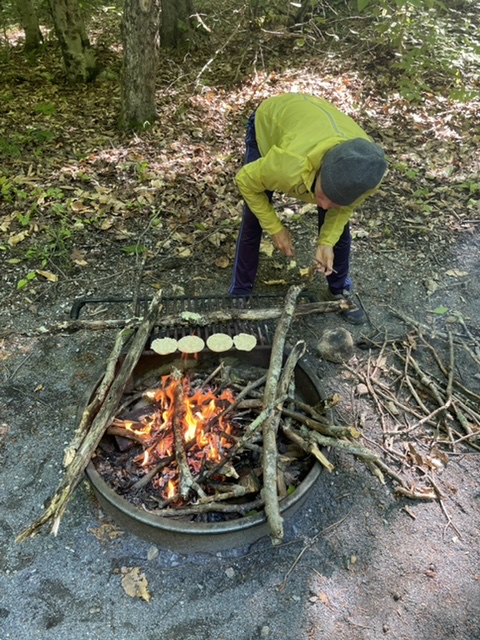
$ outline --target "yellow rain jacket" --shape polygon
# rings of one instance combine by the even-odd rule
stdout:
[[[261,103],[256,112],[255,121],[257,143],[262,157],[244,166],[237,174],[236,181],[242,196],[266,232],[274,234],[282,230],[283,226],[264,191],[279,191],[308,203],[315,203],[314,190],[314,181],[326,152],[338,144],[354,138],[363,138],[369,140],[369,136],[353,120],[327,101],[309,95],[292,93],[272,97]],[[379,185],[365,193],[350,206],[327,211],[317,243],[333,247],[341,236],[344,227],[356,207],[378,189]]]

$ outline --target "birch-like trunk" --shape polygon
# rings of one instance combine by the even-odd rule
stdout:
[[[120,126],[125,129],[138,129],[150,125],[156,118],[156,103],[155,99],[156,77],[158,61],[158,34],[160,10],[160,0],[125,0],[122,33],[124,55],[122,89],[122,106],[120,120]]]
[[[61,49],[68,80],[72,82],[86,82],[92,79],[96,72],[96,64],[95,55],[90,46],[79,5],[77,0],[48,0],[54,24],[55,30]]]

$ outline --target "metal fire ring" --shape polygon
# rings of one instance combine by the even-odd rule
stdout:
[[[263,510],[254,515],[218,523],[198,523],[157,516],[137,507],[116,493],[101,477],[96,470],[94,465],[91,461],[86,470],[86,474],[103,509],[124,529],[161,547],[185,553],[198,552],[213,552],[237,548],[252,543],[269,534],[267,520]],[[310,471],[294,492],[280,501],[280,510],[285,519],[289,518],[301,508],[324,468],[315,460]],[[298,364],[295,373],[296,387],[305,402],[314,405],[323,400],[325,396],[319,379],[308,364],[304,357]],[[206,350],[199,354],[201,366],[217,366],[222,359],[231,356],[259,367],[268,368],[271,347],[258,347],[250,352],[239,352],[233,349],[227,354],[216,354]],[[133,375],[134,380],[161,366],[167,365],[174,360],[174,356],[160,356],[151,351],[146,351],[141,357]],[[90,393],[90,401],[96,387]]]

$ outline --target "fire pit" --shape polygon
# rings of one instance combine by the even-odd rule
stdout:
[[[123,528],[162,547],[182,552],[209,552],[230,549],[251,543],[268,534],[266,517],[262,507],[254,513],[223,521],[192,521],[185,517],[176,518],[159,515],[141,505],[135,504],[121,495],[104,479],[92,460],[88,466],[86,472],[102,507]],[[221,362],[227,362],[234,372],[236,367],[247,366],[258,367],[264,370],[268,369],[271,349],[268,345],[262,345],[246,353],[232,348],[227,354],[214,353],[207,350],[186,358],[179,358],[178,354],[161,355],[146,350],[141,356],[133,373],[132,386],[136,386],[141,381],[167,375],[175,368],[182,371],[195,370],[213,371]],[[290,517],[304,504],[310,490],[318,478],[322,468],[318,462],[309,460],[306,474],[292,493],[281,500],[280,509],[284,520]],[[319,381],[304,359],[297,364],[295,372],[295,384],[297,392],[303,402],[314,406],[324,398]]]

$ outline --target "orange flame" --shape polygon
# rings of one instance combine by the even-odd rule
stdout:
[[[178,490],[178,475],[176,467],[173,428],[173,420],[181,419],[182,429],[188,463],[193,474],[199,473],[205,463],[216,463],[222,460],[225,450],[232,446],[232,442],[221,433],[233,434],[232,424],[221,415],[222,410],[235,400],[232,391],[226,390],[217,395],[213,389],[199,389],[192,391],[190,382],[185,376],[179,379],[166,375],[161,377],[161,386],[144,392],[144,397],[149,398],[154,409],[139,422],[124,421],[124,427],[142,435],[145,441],[144,449],[133,461],[147,471],[161,460],[173,458],[156,479],[154,485],[165,499],[172,499]],[[178,385],[182,385],[182,394],[183,402],[181,406],[176,406]]]
[[[176,495],[177,491],[177,483],[172,480],[168,480],[167,484],[166,497],[167,499],[171,499]]]

